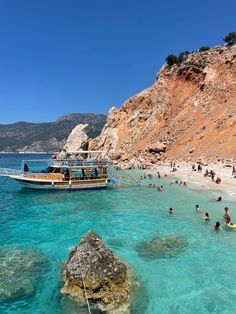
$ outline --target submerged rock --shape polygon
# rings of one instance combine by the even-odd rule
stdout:
[[[140,255],[144,257],[152,259],[153,258],[168,258],[173,257],[183,252],[185,248],[186,248],[188,244],[186,239],[184,237],[177,235],[169,235],[171,236],[159,237],[147,242],[144,242],[137,246],[137,250],[139,254]]]
[[[39,276],[43,265],[45,265],[46,260],[42,255],[39,250],[28,249],[24,249],[12,247],[0,249],[0,300],[4,301],[24,296],[29,295],[35,292],[36,287]]]
[[[93,231],[89,231],[81,240],[79,244],[75,249],[71,251],[64,272],[64,286],[61,290],[62,294],[67,294],[79,300],[77,301],[85,301],[84,290],[84,284],[85,286],[88,300],[97,304],[100,309],[110,311],[125,306],[129,303],[130,295],[130,285],[127,270],[127,266],[118,259],[110,250],[105,247],[101,238],[96,235]]]

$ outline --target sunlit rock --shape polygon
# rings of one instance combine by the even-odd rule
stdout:
[[[61,290],[62,293],[69,295],[75,298],[80,302],[85,302],[84,286],[87,293],[87,297],[90,302],[97,304],[98,308],[103,310],[110,311],[117,309],[127,312],[129,307],[130,293],[130,284],[126,265],[119,260],[110,250],[105,247],[101,238],[96,235],[93,231],[89,231],[81,240],[79,244],[75,249],[71,251],[64,272],[64,286]]]

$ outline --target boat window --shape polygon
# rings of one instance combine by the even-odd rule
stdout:
[[[83,177],[84,175],[82,170],[72,170],[72,177]]]
[[[62,173],[65,175],[68,175],[69,173],[68,169],[67,168],[63,168],[65,169],[62,169]]]
[[[51,167],[47,167],[46,169],[41,171],[41,173],[49,173],[53,172],[53,168]]]
[[[96,169],[91,169],[89,170],[89,174],[92,178],[93,177],[97,176],[97,172]]]
[[[54,168],[53,171],[53,173],[60,173],[61,172],[60,168]]]

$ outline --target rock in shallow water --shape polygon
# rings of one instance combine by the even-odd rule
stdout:
[[[143,257],[151,259],[166,258],[174,257],[175,256],[183,252],[185,248],[186,248],[188,244],[185,238],[181,236],[177,235],[170,235],[172,236],[159,237],[147,242],[144,242],[138,245],[137,248],[138,253]]]
[[[35,292],[37,281],[40,275],[42,268],[46,261],[39,250],[28,249],[24,249],[12,247],[8,247],[6,248],[0,249],[0,300],[4,301],[24,296],[29,295]]]
[[[88,300],[97,304],[100,309],[112,311],[129,303],[130,291],[130,285],[127,272],[127,266],[118,259],[110,250],[105,247],[101,238],[96,235],[93,231],[89,231],[81,240],[78,246],[70,253],[64,273],[64,286],[61,290],[62,294],[67,294],[78,299],[80,301],[84,301],[84,284],[86,289]]]

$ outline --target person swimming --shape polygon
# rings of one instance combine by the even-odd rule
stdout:
[[[203,211],[199,206],[200,205],[196,205],[195,207],[197,212],[200,213],[204,212]]]
[[[162,186],[158,186],[157,189],[157,191],[163,191],[164,189],[164,187]]]
[[[221,201],[222,199],[222,197],[220,196],[215,200],[217,201]]]
[[[169,209],[169,214],[174,214],[173,208],[171,206]]]
[[[217,221],[214,228],[216,231],[222,231],[222,229],[220,225],[220,223],[221,222]]]
[[[210,221],[209,213],[207,212],[206,212],[204,217],[203,215],[203,219],[206,221]]]

